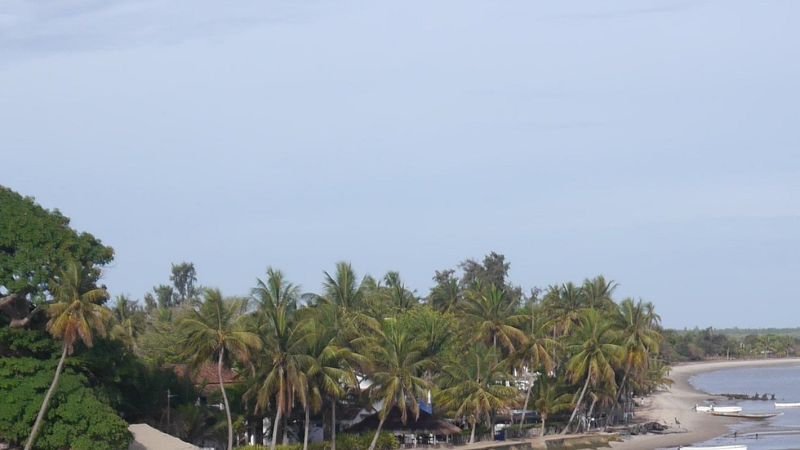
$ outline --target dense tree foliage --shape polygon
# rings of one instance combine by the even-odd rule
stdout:
[[[36,204],[32,198],[24,197],[5,187],[0,186],[0,313],[5,314],[13,326],[26,326],[30,320],[31,300],[37,303],[43,300],[50,289],[52,278],[70,261],[77,261],[85,270],[87,284],[93,284],[99,278],[101,267],[113,259],[113,249],[104,245],[91,234],[77,232],[69,226],[70,221],[57,210],[49,211]]]
[[[787,355],[795,353],[796,338],[771,336],[732,337],[709,330],[678,332],[663,330],[653,304],[639,300],[615,298],[616,283],[601,276],[527,291],[509,281],[510,262],[497,252],[435,272],[432,289],[424,296],[407,286],[396,270],[380,276],[360,276],[347,261],[323,273],[321,290],[305,293],[279,270],[269,268],[264,279],[256,279],[249,297],[225,297],[217,290],[200,287],[194,263],[186,262],[171,265],[168,284],[158,284],[139,301],[123,294],[107,306],[108,293],[96,284],[101,269],[114,254],[91,235],[76,233],[62,214],[45,210],[29,200],[3,188],[0,197],[0,293],[7,303],[0,321],[0,395],[11,400],[0,406],[0,440],[19,446],[28,435],[53,374],[51,409],[43,408],[38,448],[65,448],[65,440],[72,439],[72,448],[124,448],[129,438],[124,420],[143,421],[198,444],[225,443],[228,449],[242,442],[246,431],[273,449],[294,439],[307,450],[311,423],[322,421],[331,448],[388,449],[382,429],[391,416],[405,423],[415,422],[423,409],[464,427],[471,442],[499,422],[514,422],[513,410],[536,409],[542,421],[535,432],[576,431],[612,424],[630,410],[632,396],[646,394],[667,383],[668,361],[720,357]],[[376,414],[376,425],[361,437],[337,434],[337,414],[355,411]],[[196,383],[215,383],[218,389],[199,391],[175,375],[175,365],[188,366],[192,378],[210,364],[215,375]],[[533,433],[522,417],[515,428]],[[18,310],[20,298],[24,300],[23,315],[7,313]],[[260,430],[267,420],[271,431],[266,438]],[[233,385],[223,374],[235,374]],[[30,315],[34,307],[44,314]]]

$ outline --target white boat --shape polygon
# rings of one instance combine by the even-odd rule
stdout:
[[[699,447],[695,446],[687,447],[679,447],[683,450],[747,450],[748,447],[745,445],[726,445],[722,446],[707,446]]]
[[[709,412],[732,413],[737,413],[742,411],[742,407],[736,406],[717,406],[713,405],[707,406],[696,405],[694,409],[698,412]]]
[[[800,408],[800,402],[791,402],[787,403],[775,402],[775,408]]]

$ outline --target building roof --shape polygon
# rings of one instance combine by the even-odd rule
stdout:
[[[200,448],[191,444],[185,442],[175,437],[160,431],[146,424],[131,424],[128,428],[133,435],[134,440],[127,449],[132,450],[200,450]]]
[[[195,386],[202,387],[206,390],[217,389],[219,386],[219,378],[216,365],[206,363],[194,370],[185,364],[177,364],[172,366],[173,371],[180,377],[188,378]],[[236,384],[240,382],[238,376],[229,368],[223,367],[222,372],[222,377],[225,385]]]

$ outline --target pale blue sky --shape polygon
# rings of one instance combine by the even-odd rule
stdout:
[[[268,265],[278,266],[307,290],[318,291],[324,270],[347,258],[361,274],[399,270],[409,285],[426,294],[434,271],[496,249],[512,261],[511,279],[527,288],[603,274],[622,283],[618,293],[654,301],[667,326],[799,326],[800,305],[797,283],[800,265],[800,2],[789,0],[741,0],[377,1],[13,0],[0,3],[0,182],[72,217],[74,226],[93,233],[115,248],[118,256],[105,275],[111,290],[139,297],[153,285],[167,281],[170,262],[195,261],[202,284],[221,287],[228,294],[245,294]]]

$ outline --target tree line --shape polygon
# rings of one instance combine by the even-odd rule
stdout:
[[[17,419],[32,424],[25,448],[34,448],[38,433],[58,418],[47,412],[62,377],[75,358],[94,353],[98,343],[115,342],[122,350],[156,368],[184,362],[194,369],[210,364],[216,367],[224,413],[220,420],[227,449],[232,449],[242,430],[267,418],[271,425],[270,448],[286,442],[293,424],[302,424],[297,436],[306,450],[311,419],[323,419],[331,448],[336,449],[336,417],[344,407],[376,408],[379,421],[368,448],[375,450],[385,422],[393,412],[404,422],[414,421],[430,397],[435,415],[451,419],[468,430],[470,443],[512,409],[534,409],[541,416],[540,434],[555,428],[563,434],[611,424],[625,413],[634,395],[645,394],[666,383],[668,367],[661,354],[663,331],[653,305],[642,300],[613,298],[617,284],[600,276],[576,284],[569,282],[527,292],[507,281],[510,265],[501,254],[491,253],[481,260],[466,260],[455,268],[434,272],[434,287],[424,297],[407,287],[397,271],[380,277],[360,276],[344,261],[323,275],[322,289],[317,293],[304,292],[276,268],[268,268],[245,297],[226,296],[217,289],[199,286],[192,263],[173,264],[170,285],[158,285],[139,302],[123,296],[114,301],[99,280],[100,268],[111,260],[114,251],[89,234],[74,232],[60,213],[48,211],[9,190],[0,189],[0,310],[7,329],[47,331],[58,345],[53,354],[54,376],[49,386],[30,398],[38,403],[36,416]],[[241,383],[226,387],[223,370],[234,370]],[[186,415],[200,413],[185,402],[181,405]],[[54,236],[55,242],[42,242],[42,236]],[[527,428],[521,419],[515,428]],[[45,234],[43,228],[59,231]]]

